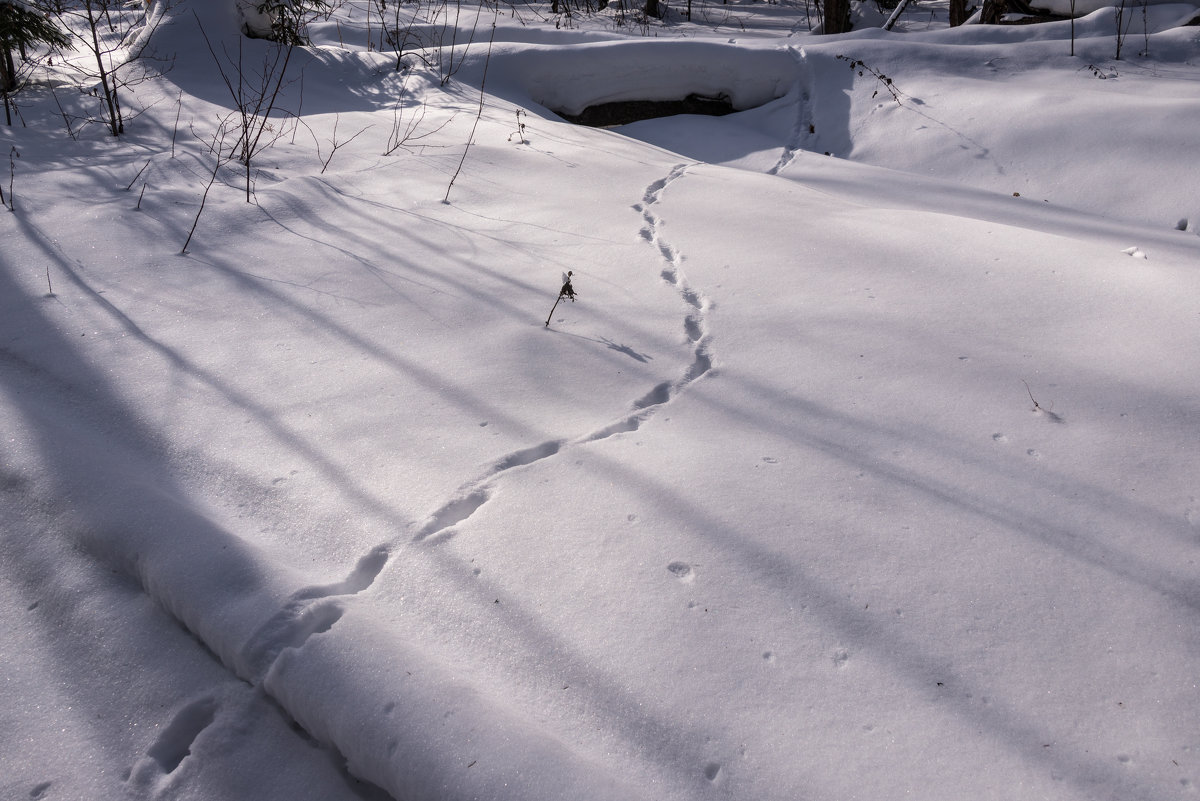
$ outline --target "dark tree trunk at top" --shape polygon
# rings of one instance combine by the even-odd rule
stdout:
[[[1006,0],[984,0],[981,13],[981,22],[984,24],[1000,24],[1002,17],[1006,10]]]
[[[823,33],[828,34],[837,34],[851,31],[850,10],[850,0],[824,0],[824,24]]]
[[[949,26],[956,27],[965,23],[967,18],[967,13],[966,0],[950,0],[949,7]]]
[[[3,78],[5,85],[5,89],[11,91],[16,89],[16,69],[11,49],[5,46],[3,55],[4,61],[4,74]]]

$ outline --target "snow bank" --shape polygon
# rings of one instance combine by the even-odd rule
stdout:
[[[1035,9],[1044,10],[1054,15],[1083,17],[1105,8],[1113,8],[1122,4],[1111,0],[1034,0],[1029,4]],[[1143,7],[1168,6],[1174,6],[1181,5],[1173,0],[1137,0],[1137,2],[1126,2],[1125,7],[1127,15],[1141,15]],[[1191,6],[1191,15],[1195,14],[1196,6]],[[1186,21],[1189,17],[1176,17],[1182,21]]]
[[[514,102],[521,96],[549,109],[575,115],[592,105],[629,100],[679,100],[691,94],[713,97],[727,97],[737,109],[753,108],[785,95],[796,79],[797,63],[785,49],[740,47],[709,41],[676,41],[638,40],[579,44],[566,48],[539,47],[499,48],[493,54],[488,79],[490,89]]]

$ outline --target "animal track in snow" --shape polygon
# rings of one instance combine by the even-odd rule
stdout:
[[[664,382],[654,387],[650,392],[634,403],[634,409],[644,409],[664,404],[671,398],[671,384]]]
[[[526,466],[555,455],[568,443],[564,440],[551,440],[532,447],[512,452],[493,463],[482,476],[461,487],[457,496],[432,513],[413,538],[413,542],[420,542],[446,531],[471,517],[491,498],[491,489],[485,485],[507,471]]]
[[[618,421],[601,428],[587,437],[584,441],[588,442],[592,442],[604,439],[622,433],[629,433],[638,430],[641,424],[643,415],[637,414]]]
[[[266,674],[282,652],[287,648],[299,649],[312,636],[329,631],[341,618],[345,610],[343,604],[328,599],[358,594],[369,588],[387,563],[391,553],[386,546],[378,546],[361,558],[345,580],[331,584],[304,588],[294,593],[281,609],[260,626],[241,649],[240,660],[246,673],[255,684]]]
[[[795,159],[797,153],[802,150],[805,137],[815,133],[810,105],[810,93],[802,81],[811,84],[812,79],[805,62],[806,56],[804,50],[789,46],[787,50],[797,64],[797,114],[792,133],[777,162],[766,173],[772,175],[777,175]]]
[[[164,775],[173,773],[190,753],[193,745],[200,733],[214,721],[218,707],[215,699],[207,697],[189,703],[176,713],[170,722],[147,751],[147,755]]]
[[[288,648],[300,648],[312,636],[329,631],[341,618],[345,611],[343,606],[333,601],[309,605],[303,608],[290,622],[283,634],[273,642],[273,651],[276,655]]]
[[[690,305],[699,310],[703,310],[703,302],[699,295],[692,289],[680,286],[680,293],[684,300]],[[685,323],[693,321],[694,316],[690,316]]]
[[[703,346],[698,348],[695,354],[695,359],[686,372],[683,380],[681,384],[685,385],[699,378],[712,369],[712,360]]]
[[[663,190],[672,182],[683,174],[689,166],[685,164],[681,164],[674,166],[667,176],[652,183],[648,186],[643,196],[643,203],[647,205],[657,202]]]
[[[559,440],[546,442],[536,446],[514,452],[497,461],[493,467],[493,474],[497,474],[514,468],[528,465],[557,453],[565,442]]]
[[[712,358],[707,344],[706,315],[711,306],[706,297],[688,284],[681,270],[682,254],[661,236],[661,221],[652,208],[659,200],[667,187],[686,173],[689,165],[681,164],[674,167],[666,177],[651,184],[644,193],[643,203],[636,206],[642,213],[644,225],[641,231],[642,238],[657,248],[665,263],[660,272],[662,279],[676,289],[682,300],[693,310],[684,317],[684,331],[688,341],[696,345],[694,362],[687,368],[682,379],[676,382],[674,389],[681,389],[709,371],[712,366]]]
[[[478,488],[460,495],[443,506],[432,514],[428,522],[419,530],[413,540],[419,542],[444,531],[466,520],[471,516],[491,498],[490,494],[486,488]]]
[[[673,561],[667,565],[667,570],[675,576],[679,580],[685,582],[690,582],[694,580],[695,574],[691,565],[685,562],[679,561]]]
[[[371,586],[389,559],[391,550],[386,546],[377,546],[361,559],[345,580],[332,584],[307,588],[298,592],[295,597],[299,599],[318,598],[359,593]]]

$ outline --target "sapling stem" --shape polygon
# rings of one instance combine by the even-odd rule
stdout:
[[[561,301],[563,297],[568,297],[573,303],[575,299],[575,292],[571,282],[571,277],[574,271],[568,271],[565,277],[565,281],[552,308],[544,327],[548,327],[559,302]]]
[[[496,20],[494,19],[492,25],[492,29],[487,51],[485,56],[480,86],[480,93],[478,110],[459,163],[450,181],[443,199],[443,204],[449,204],[450,192],[464,164],[471,146],[476,130],[484,109],[485,99],[485,89],[491,53],[496,31]],[[450,76],[449,73],[443,81],[448,80]],[[478,14],[475,21],[478,22]],[[497,18],[499,12],[497,8]]]
[[[545,323],[545,327],[548,327],[554,312],[556,309],[558,304],[562,297],[561,293],[556,300],[548,317]]]
[[[8,198],[8,207],[11,212],[15,212],[15,194],[14,190],[15,168],[15,158],[18,158],[20,155],[15,146],[11,146],[9,155],[10,165],[10,176]]]

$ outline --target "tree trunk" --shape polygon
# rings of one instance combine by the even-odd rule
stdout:
[[[123,131],[123,123],[116,98],[116,84],[104,66],[103,51],[98,38],[98,27],[101,21],[94,15],[94,5],[93,0],[86,0],[85,6],[92,42],[92,49],[95,56],[105,102],[108,109],[110,130],[113,136],[119,136]]]
[[[16,75],[16,69],[11,49],[7,45],[4,49],[3,58],[4,63],[0,70],[0,75],[3,75],[4,87],[7,91],[12,91],[17,88]]]
[[[1007,6],[1006,0],[984,0],[982,8],[980,22],[984,24],[999,24]]]
[[[967,18],[967,13],[966,0],[950,0],[949,7],[949,23],[951,27],[956,27],[965,23]]]
[[[13,74],[8,69],[6,65],[8,60],[6,50],[4,59],[0,59],[0,93],[3,97],[3,101],[7,125],[12,126],[12,117],[10,105],[10,91],[15,88],[13,78]]]
[[[850,0],[824,0],[824,34],[837,34],[851,31],[850,10]]]

